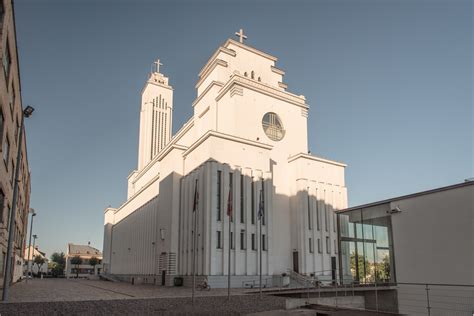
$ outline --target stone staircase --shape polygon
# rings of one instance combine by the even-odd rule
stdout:
[[[309,277],[298,273],[288,268],[287,273],[290,277],[290,283],[289,288],[301,288],[314,287],[315,283],[315,279],[313,277]]]
[[[120,280],[114,276],[109,274],[102,274],[98,276],[100,277],[99,278],[103,280],[114,282],[120,282]]]

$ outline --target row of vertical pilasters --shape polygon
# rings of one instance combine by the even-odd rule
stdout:
[[[171,135],[170,134],[168,125],[168,116],[169,112],[167,103],[161,94],[153,100],[152,121],[151,129],[152,127],[151,147],[150,160],[163,149],[169,140]]]
[[[259,260],[258,251],[262,244],[260,238],[259,223],[257,219],[261,189],[264,188],[265,225],[262,225],[262,232],[266,237],[266,249],[262,253],[262,266],[263,274],[271,274],[272,269],[271,264],[272,234],[272,216],[271,212],[272,206],[273,187],[271,174],[257,170],[232,168],[228,165],[211,161],[204,164],[183,178],[181,185],[182,190],[180,216],[180,246],[179,273],[185,275],[192,274],[193,238],[192,234],[194,217],[197,213],[197,229],[196,274],[201,275],[228,275],[230,237],[233,232],[233,246],[230,263],[232,275],[258,275]],[[233,220],[229,228],[229,217],[227,212],[231,172],[232,176],[232,196]],[[192,212],[196,180],[198,180],[199,203],[196,213]],[[220,247],[218,247],[218,232],[220,232]],[[252,238],[256,240],[252,250]],[[243,240],[244,246],[241,242],[241,232]],[[241,188],[245,191],[241,195]],[[220,217],[217,213],[220,208]],[[221,180],[216,179],[220,176]]]
[[[142,94],[142,104],[140,116],[140,129],[139,152],[139,159],[138,170],[140,170],[158,154],[167,144],[171,138],[172,126],[172,90],[159,88],[158,91],[154,90],[146,90],[149,92]],[[158,89],[154,86],[147,86],[151,89]]]
[[[120,222],[113,226],[111,236],[110,273],[115,274],[142,275],[154,275],[156,272],[157,254],[159,251],[156,244],[157,236],[157,226],[158,198],[154,198],[141,207],[136,211]]]
[[[299,260],[300,273],[308,274],[316,272],[329,276],[331,275],[331,257],[337,257],[337,220],[335,211],[347,207],[347,196],[345,187],[303,179],[297,180],[297,190],[295,203],[292,204],[296,209],[297,218],[296,222],[296,232]]]

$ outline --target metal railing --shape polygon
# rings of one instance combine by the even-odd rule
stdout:
[[[474,285],[462,284],[445,284],[419,283],[397,282],[398,305],[400,313],[412,315],[464,315],[474,316]]]
[[[351,278],[325,278],[324,273],[331,270],[325,271],[319,271],[310,276],[302,275],[293,271],[287,271],[290,278],[295,281],[300,286],[292,289],[303,290],[306,298],[314,297],[321,298],[321,292],[326,297],[334,297],[334,307],[340,307],[340,301],[341,297],[350,296],[357,296],[359,291],[373,291],[373,301],[369,304],[374,308],[366,308],[363,310],[372,311],[387,311],[386,301],[380,296],[381,291],[390,290],[397,290],[397,302],[398,313],[410,315],[433,315],[474,316],[474,285],[468,284],[444,284],[399,282],[395,283],[375,282],[367,282],[361,283]]]
[[[242,288],[247,288],[245,287],[254,288],[258,288],[260,285],[259,280],[248,280],[246,281],[242,281]],[[270,277],[266,277],[268,278],[262,278],[262,286],[263,288],[267,288],[271,286],[269,285],[272,285],[272,278]]]

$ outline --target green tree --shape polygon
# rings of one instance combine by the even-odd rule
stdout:
[[[94,271],[95,271],[95,266],[99,264],[100,264],[100,260],[99,259],[95,257],[91,257],[89,260],[89,265],[91,265],[92,266]]]
[[[76,278],[78,278],[79,270],[79,265],[81,265],[83,261],[81,257],[79,256],[75,256],[71,259],[70,263],[76,266]]]
[[[63,252],[54,252],[51,256],[51,265],[52,265],[51,269],[53,276],[57,277],[64,274],[64,269],[66,260]]]
[[[365,258],[363,255],[360,255],[356,256],[355,252],[352,252],[350,256],[350,266],[353,277],[360,282],[366,282],[367,280],[367,275],[366,277],[364,267],[366,270],[367,274],[369,274],[369,262]]]
[[[51,261],[59,264],[64,266],[65,264],[65,256],[63,252],[59,253],[58,252],[54,252],[51,256]]]
[[[378,281],[385,282],[389,282],[391,278],[390,265],[390,260],[389,255],[387,255],[383,257],[382,262],[378,263],[377,266],[377,277]]]

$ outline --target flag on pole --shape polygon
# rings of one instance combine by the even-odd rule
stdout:
[[[198,191],[198,180],[196,180],[195,189],[194,197],[193,208],[193,212],[197,212],[196,211],[198,207],[199,194]]]
[[[264,205],[263,190],[260,190],[260,198],[258,214],[257,215],[259,220],[261,220],[264,215]]]
[[[230,217],[232,217],[233,210],[232,193],[232,188],[230,188],[229,191],[227,207],[227,215]]]

